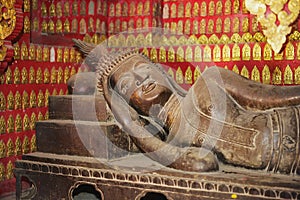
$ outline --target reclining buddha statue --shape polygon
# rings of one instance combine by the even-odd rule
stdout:
[[[300,86],[278,86],[262,84],[245,78],[229,70],[217,67],[210,67],[198,78],[188,91],[181,88],[165,71],[161,65],[152,62],[145,56],[137,51],[110,52],[100,57],[95,57],[95,53],[91,52],[95,46],[74,39],[75,44],[86,56],[87,63],[94,66],[98,90],[103,94],[117,122],[124,131],[129,134],[137,147],[151,159],[171,168],[188,171],[206,172],[219,170],[219,163],[250,169],[292,175],[300,175],[300,105]]]

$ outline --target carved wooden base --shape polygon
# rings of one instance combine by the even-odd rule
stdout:
[[[109,116],[103,97],[85,96],[62,96],[58,97],[51,97],[49,102],[50,120],[38,122],[36,128],[37,148],[38,152],[24,155],[22,160],[15,162],[15,173],[17,181],[17,199],[75,199],[83,199],[81,195],[91,195],[86,199],[124,200],[144,200],[148,199],[155,200],[165,199],[172,200],[241,199],[294,199],[300,199],[300,177],[274,174],[263,171],[254,171],[220,165],[220,172],[206,173],[192,173],[175,170],[162,166],[139,153],[127,134],[120,130]],[[24,179],[32,185],[31,189],[22,190]],[[99,114],[96,118],[94,109],[98,110]],[[96,105],[90,102],[99,102]],[[74,113],[79,115],[74,118]]]
[[[17,179],[17,199],[21,199],[22,188],[21,187],[21,178],[25,177],[32,182],[33,186],[31,192],[27,192],[27,198],[38,199],[71,199],[80,192],[89,192],[100,199],[110,200],[121,199],[132,199],[143,200],[152,195],[158,195],[158,199],[179,200],[233,199],[300,199],[300,178],[281,175],[243,170],[222,166],[221,172],[211,173],[189,173],[168,169],[140,155],[135,155],[112,161],[107,165],[108,160],[101,159],[97,159],[90,157],[70,156],[36,152],[31,154],[25,155],[22,160],[16,162],[16,167],[15,172]]]

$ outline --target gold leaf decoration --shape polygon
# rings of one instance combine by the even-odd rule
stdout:
[[[263,34],[267,37],[267,41],[271,46],[275,53],[279,53],[283,45],[286,41],[286,36],[291,32],[292,28],[290,25],[296,20],[299,14],[300,6],[300,0],[245,0],[245,4],[246,8],[250,11],[250,13],[257,16],[257,20],[259,21],[263,28]],[[285,9],[287,7],[288,11]]]

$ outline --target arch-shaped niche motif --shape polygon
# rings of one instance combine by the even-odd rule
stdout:
[[[91,200],[103,200],[104,198],[103,192],[93,183],[90,183],[82,182],[81,181],[76,183],[69,189],[68,198],[74,200],[79,200],[83,198],[83,196]]]

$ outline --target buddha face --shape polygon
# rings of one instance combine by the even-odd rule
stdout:
[[[118,70],[113,73],[112,78],[114,88],[130,105],[136,109],[139,113],[147,116],[157,114],[161,108],[168,100],[172,93],[169,83],[165,75],[150,62],[141,56],[138,55],[133,57],[122,63],[123,66],[132,66],[124,68],[121,65]]]

